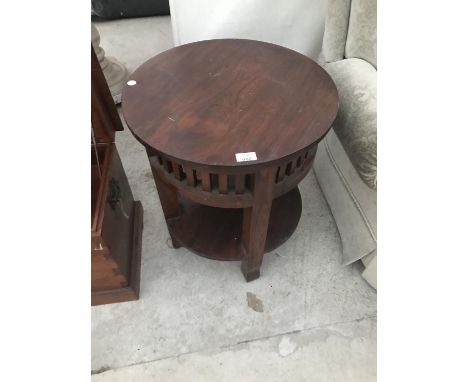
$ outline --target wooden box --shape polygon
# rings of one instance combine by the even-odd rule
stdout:
[[[102,304],[135,300],[139,298],[139,292],[141,257],[141,244],[143,221],[143,210],[140,202],[135,202],[114,141],[116,130],[123,130],[120,119],[98,62],[92,48],[92,133],[91,156],[91,285],[92,305]]]

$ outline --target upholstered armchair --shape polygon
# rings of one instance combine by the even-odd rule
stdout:
[[[377,241],[376,228],[377,170],[377,109],[376,105],[377,87],[376,23],[376,0],[328,0],[327,12],[322,52],[325,62],[324,67],[333,79],[337,87],[340,100],[340,107],[332,129],[320,144],[315,161],[314,168],[318,181],[332,212],[341,237],[343,252],[343,264],[347,265],[360,260],[364,265],[363,277],[375,288],[377,283]]]

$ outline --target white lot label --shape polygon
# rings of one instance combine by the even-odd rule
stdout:
[[[257,160],[257,157],[255,152],[250,152],[246,153],[237,153],[235,154],[236,158],[236,161],[239,162],[250,161]]]

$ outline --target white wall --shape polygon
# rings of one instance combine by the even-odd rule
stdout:
[[[243,38],[259,40],[273,43],[287,47],[316,59],[320,53],[323,35],[325,4],[324,0],[170,0],[171,16],[175,46],[187,43],[202,40],[218,38]]]

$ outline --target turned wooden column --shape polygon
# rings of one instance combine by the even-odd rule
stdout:
[[[106,57],[104,49],[100,45],[100,35],[95,25],[91,22],[92,44],[111,93],[115,104],[119,104],[121,100],[122,89],[127,80],[129,74],[125,66],[113,57]]]

